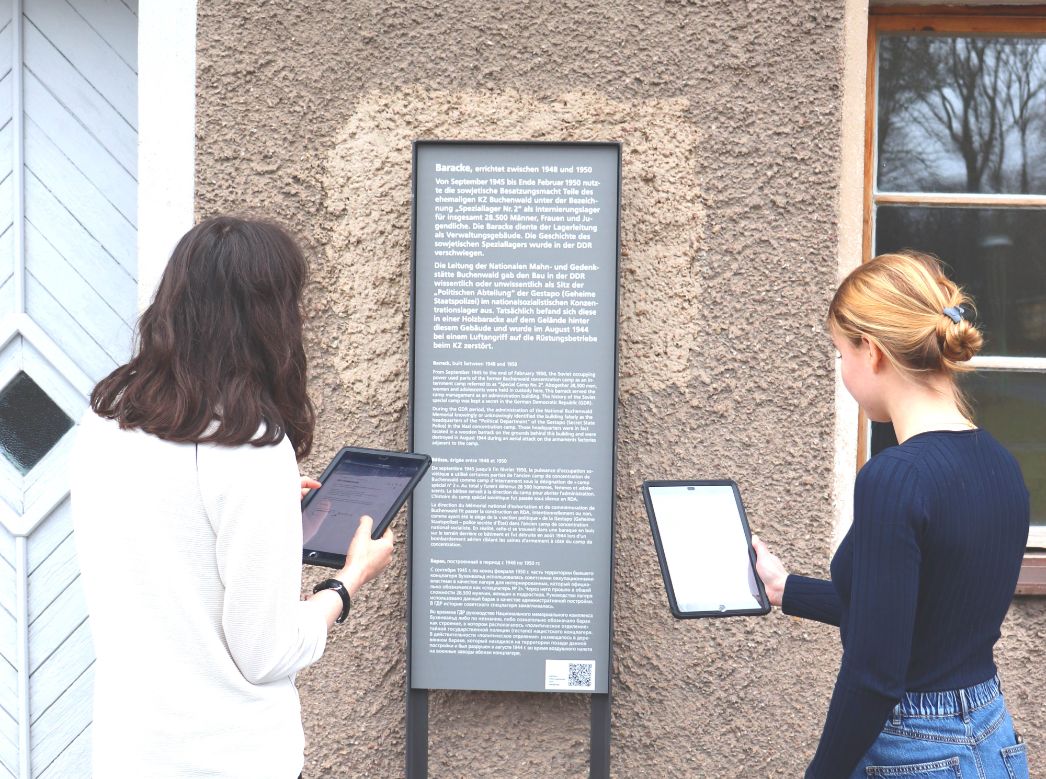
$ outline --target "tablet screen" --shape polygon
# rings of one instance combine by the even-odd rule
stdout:
[[[649,486],[648,492],[673,593],[679,612],[763,611],[766,607],[749,557],[749,544],[739,499],[732,484]]]
[[[344,453],[324,477],[322,485],[302,509],[304,548],[334,555],[344,555],[362,515],[372,516],[377,527],[393,508],[398,508],[405,490],[418,473],[427,466],[423,460],[397,457],[394,453],[385,454],[351,451]]]

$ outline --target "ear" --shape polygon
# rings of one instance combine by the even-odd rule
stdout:
[[[885,356],[882,350],[866,336],[862,336],[862,353],[873,373],[878,373],[885,367],[886,363]]]

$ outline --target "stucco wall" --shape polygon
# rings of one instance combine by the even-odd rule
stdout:
[[[602,139],[623,141],[621,377],[615,591],[612,766],[615,777],[797,776],[814,750],[839,659],[837,630],[775,614],[763,619],[679,622],[668,611],[639,490],[642,479],[675,476],[733,477],[740,483],[753,525],[797,572],[825,575],[833,524],[834,393],[832,351],[820,324],[837,276],[844,2],[538,0],[526,3],[201,0],[198,25],[197,212],[252,211],[275,216],[299,232],[313,255],[313,280],[308,293],[311,388],[320,419],[315,452],[302,470],[315,473],[343,443],[396,447],[406,445],[410,142],[413,138]],[[333,631],[324,660],[299,677],[307,734],[307,777],[393,777],[403,775],[405,676],[405,564],[401,555],[383,577],[360,594],[350,624]],[[588,705],[584,696],[451,693],[430,697],[430,776],[437,777],[587,777]],[[1025,730],[1046,734],[1046,714],[1038,703],[1046,609],[1040,600],[1013,608],[1000,651],[1008,695]],[[307,568],[307,586],[323,574]]]

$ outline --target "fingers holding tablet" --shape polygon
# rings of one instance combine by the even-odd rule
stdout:
[[[777,556],[770,552],[767,546],[758,535],[752,535],[752,545],[756,555],[756,571],[765,588],[766,595],[771,605],[780,607],[782,603],[783,592],[788,573],[783,564]]]
[[[394,535],[391,528],[387,528],[382,536],[376,540],[371,537],[373,529],[373,519],[369,516],[363,516],[360,521],[346,554],[346,563],[339,577],[353,595],[362,585],[375,578],[384,571],[391,561],[394,545]]]
[[[301,489],[300,497],[304,498],[311,489],[320,488],[321,483],[313,479],[305,477],[301,477],[300,483]]]

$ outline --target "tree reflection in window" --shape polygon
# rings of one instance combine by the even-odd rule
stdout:
[[[1028,194],[1046,191],[1046,41],[1035,38],[910,35],[882,36],[878,50],[878,97],[877,112],[878,186],[881,191],[959,192]]]

